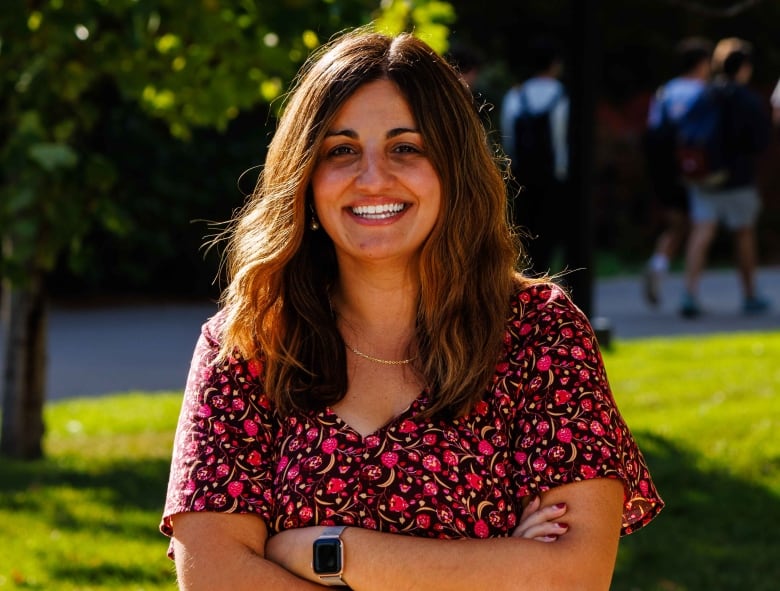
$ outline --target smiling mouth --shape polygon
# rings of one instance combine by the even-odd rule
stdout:
[[[389,218],[399,213],[405,209],[406,205],[402,203],[391,203],[393,204],[369,205],[363,205],[350,208],[353,215],[366,219],[375,220],[380,220]]]

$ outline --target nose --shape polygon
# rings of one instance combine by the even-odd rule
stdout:
[[[391,180],[393,175],[389,167],[389,163],[385,155],[381,153],[365,151],[361,159],[359,169],[355,181],[356,188],[363,191],[370,192],[375,192],[384,189]]]

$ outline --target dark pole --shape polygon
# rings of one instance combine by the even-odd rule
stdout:
[[[576,270],[566,277],[566,281],[575,302],[588,317],[592,317],[594,265],[593,248],[593,217],[592,212],[594,133],[597,90],[600,79],[599,14],[600,2],[596,0],[571,0],[572,30],[571,30],[568,62],[570,85],[570,174],[572,206],[570,216],[570,242],[568,246],[567,260],[568,268]]]

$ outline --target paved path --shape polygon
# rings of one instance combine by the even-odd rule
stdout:
[[[701,285],[701,303],[705,313],[697,319],[684,319],[677,313],[683,287],[681,274],[672,274],[663,284],[661,304],[655,309],[646,305],[643,299],[641,280],[635,277],[616,278],[597,282],[594,291],[594,326],[596,317],[603,316],[611,323],[614,337],[619,339],[690,334],[703,334],[745,331],[780,330],[780,267],[766,267],[759,270],[757,282],[760,293],[770,298],[774,305],[768,313],[750,316],[741,313],[741,297],[736,270],[711,271],[704,274]]]
[[[52,309],[49,320],[48,383],[47,400],[53,400],[82,395],[92,396],[112,392],[123,392],[133,390],[169,390],[182,388],[185,382],[194,346],[204,321],[216,311],[216,305],[205,302],[201,304],[173,304],[106,307],[83,309],[70,307]]]
[[[205,302],[201,304],[178,304],[105,307],[84,309],[59,307],[52,310],[49,323],[48,400],[77,396],[88,396],[135,390],[169,390],[183,388],[192,352],[201,325],[216,309],[215,305]],[[594,290],[594,326],[601,316],[611,325],[613,339],[619,340],[643,337],[741,331],[780,330],[780,267],[762,268],[759,274],[759,287],[776,303],[770,313],[752,317],[741,314],[739,292],[735,273],[731,271],[711,271],[703,279],[702,301],[708,313],[696,320],[681,319],[676,310],[682,283],[680,275],[671,275],[664,285],[662,304],[656,309],[647,308],[642,298],[640,281],[636,276],[597,281]]]

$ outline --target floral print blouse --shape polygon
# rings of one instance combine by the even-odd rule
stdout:
[[[528,287],[513,297],[501,355],[492,381],[468,417],[419,420],[418,413],[430,404],[431,394],[424,390],[407,410],[377,431],[364,438],[329,409],[280,416],[263,391],[263,362],[235,357],[216,364],[222,316],[218,314],[205,324],[195,350],[178,425],[161,531],[172,536],[170,516],[180,512],[197,511],[255,513],[264,519],[270,534],[295,527],[342,524],[411,535],[444,538],[509,536],[522,514],[521,500],[562,484],[599,477],[619,478],[625,486],[622,534],[628,534],[652,520],[663,507],[643,457],[613,399],[595,337],[587,318],[557,286],[547,284]]]

